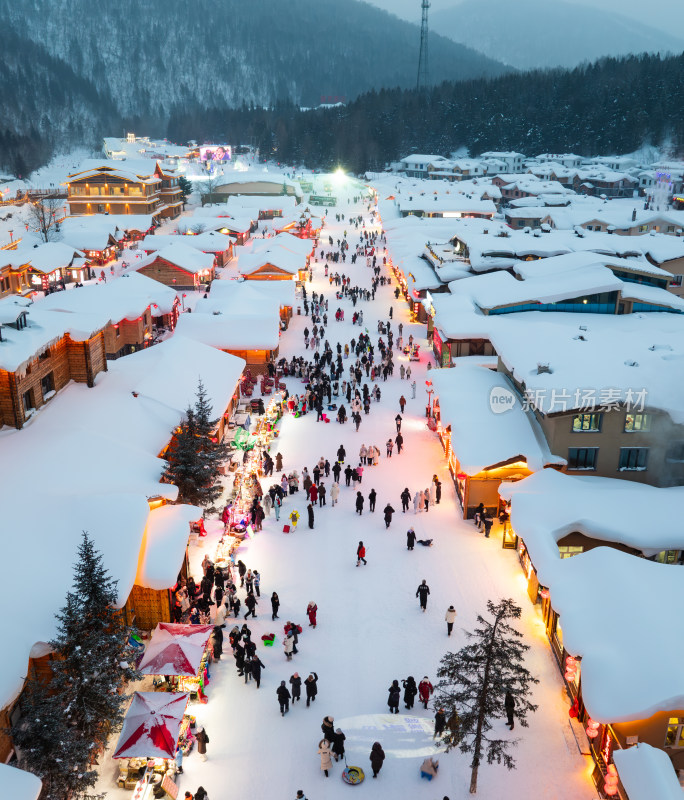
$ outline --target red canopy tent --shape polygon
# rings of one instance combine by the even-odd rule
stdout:
[[[131,705],[126,716],[113,758],[133,758],[140,757],[169,759],[174,757],[178,738],[188,700],[188,693],[170,695],[151,692],[135,692]]]
[[[170,623],[159,623],[152,635],[139,666],[139,672],[146,675],[184,676],[191,677],[196,676],[208,641],[213,629],[212,625],[185,625]]]

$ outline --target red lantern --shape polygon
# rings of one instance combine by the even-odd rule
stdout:
[[[574,681],[576,677],[576,672],[572,671],[565,671],[564,676],[565,680],[570,681]]]
[[[617,785],[609,784],[611,785],[605,785],[603,790],[605,794],[609,796],[613,796],[617,794],[618,793],[618,789]]]
[[[608,773],[605,777],[604,781],[605,785],[612,785],[617,786],[619,780],[617,775]]]
[[[548,588],[545,588],[541,590],[540,594],[542,598],[547,599],[550,597],[550,592]]]
[[[587,727],[586,730],[586,734],[588,738],[592,739],[598,736],[598,730],[596,729]]]

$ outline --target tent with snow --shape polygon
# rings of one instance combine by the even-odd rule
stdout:
[[[114,753],[112,758],[173,758],[189,696],[185,693],[172,695],[149,692],[135,692]]]
[[[169,623],[159,623],[153,633],[139,666],[139,671],[145,675],[183,676],[192,677],[197,675],[209,639],[213,629],[212,625],[188,625]]]

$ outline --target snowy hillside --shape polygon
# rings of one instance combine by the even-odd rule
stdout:
[[[644,52],[681,52],[684,48],[684,34],[674,26],[669,34],[650,26],[648,20],[641,22],[594,6],[590,8],[557,0],[552,4],[539,0],[521,0],[513,4],[503,0],[464,0],[460,5],[432,14],[431,27],[442,34],[476,49],[490,57],[520,69],[557,66],[573,67],[584,61],[591,61],[604,56],[615,56]]]

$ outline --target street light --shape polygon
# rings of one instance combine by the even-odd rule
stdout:
[[[430,415],[431,407],[431,397],[434,392],[433,385],[431,380],[425,380],[426,387],[426,391],[428,395],[428,402],[426,408],[426,417],[429,418],[431,414]]]

